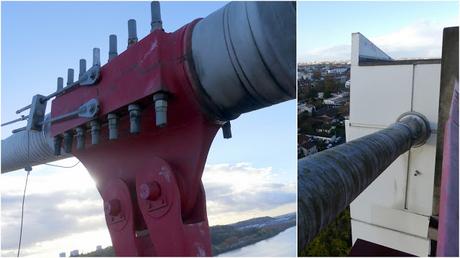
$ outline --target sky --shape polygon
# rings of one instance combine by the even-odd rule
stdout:
[[[85,57],[90,63],[93,46],[101,48],[101,58],[103,63],[107,60],[108,46],[108,36],[116,33],[118,37],[118,53],[127,45],[127,19],[136,18],[139,40],[150,31],[150,2],[41,2],[2,2],[1,7],[1,116],[2,123],[17,118],[15,110],[29,104],[34,94],[49,94],[55,90],[57,76],[66,77],[67,68],[78,69],[78,60]],[[219,131],[211,147],[203,177],[206,192],[208,217],[211,225],[230,223],[258,216],[273,216],[296,211],[296,104],[294,100],[243,115],[232,122],[232,139],[224,139]],[[62,169],[43,165],[35,167],[30,175],[25,206],[23,240],[21,255],[28,256],[55,257],[61,252],[69,253],[73,248],[85,252],[93,251],[97,245],[107,246],[111,244],[103,213],[102,201],[91,178],[82,164],[70,169]],[[26,172],[20,170],[1,176],[1,244],[3,256],[16,256],[19,233],[21,199]],[[204,17],[223,6],[226,2],[205,2],[197,3],[167,2],[161,4],[164,29],[171,32],[198,17]],[[13,129],[25,125],[19,123],[2,128],[2,139],[8,137]],[[68,166],[78,162],[73,158],[53,163]]]
[[[297,38],[298,62],[345,61],[350,60],[351,52],[351,34],[358,31],[393,58],[441,58],[442,28],[452,26],[458,26],[458,18],[459,8],[458,1],[426,1],[422,2],[412,1],[378,1],[334,2],[330,1],[318,2],[300,1],[297,6],[298,10]]]

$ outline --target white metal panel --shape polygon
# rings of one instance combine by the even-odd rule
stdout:
[[[411,211],[428,216],[432,216],[434,182],[436,147],[436,134],[431,134],[431,136],[423,146],[411,149],[409,156],[409,167],[408,176],[407,195],[406,208]]]
[[[437,129],[438,113],[439,104],[440,84],[440,71],[441,69],[440,64],[420,64],[415,66],[414,73],[414,82],[413,105],[413,110],[422,114],[430,121],[430,125],[432,129]]]
[[[403,113],[411,110],[412,89],[413,69],[413,65],[389,65],[385,66],[351,66],[350,117],[351,123],[367,124],[372,125],[381,125],[386,126],[394,122]]]
[[[359,65],[359,59],[362,58],[380,60],[392,60],[392,58],[380,49],[364,36],[360,32],[356,33],[352,33],[352,65]]]
[[[406,205],[407,209],[416,213],[429,216],[432,214],[433,200],[434,175],[436,148],[436,134],[433,133],[425,145],[418,148],[415,148],[410,151]],[[421,64],[415,66],[414,73],[414,84],[412,106],[413,110],[425,115],[430,122],[430,127],[435,131],[437,127],[439,100],[440,70],[440,64]],[[420,171],[419,175],[416,171]]]
[[[353,204],[358,205],[361,201],[364,205],[368,203],[378,203],[379,206],[397,209],[404,209],[405,205],[406,195],[407,169],[408,165],[408,154],[406,153],[395,160],[386,170],[353,201]],[[355,127],[350,125],[350,123],[346,123],[346,132],[347,142],[377,131],[380,129],[375,128]]]
[[[412,235],[406,234],[396,231],[364,223],[354,220],[351,221],[352,227],[352,236],[353,244],[358,238],[398,250],[400,251],[419,256],[428,256],[430,252],[430,241],[427,239],[417,237]]]
[[[429,217],[416,214],[401,210],[383,207],[373,202],[369,203],[362,202],[358,204],[354,203],[351,204],[351,217],[355,220],[378,226],[383,227],[421,237],[426,239],[429,225]]]

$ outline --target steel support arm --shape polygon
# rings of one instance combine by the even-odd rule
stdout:
[[[411,148],[423,145],[430,134],[429,123],[423,115],[411,112],[402,115],[397,122],[382,130],[299,160],[298,165],[298,226],[299,248],[303,248],[325,227],[331,222],[393,162],[402,154]]]

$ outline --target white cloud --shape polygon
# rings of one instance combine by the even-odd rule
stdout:
[[[106,246],[111,244],[103,212],[103,203],[93,181],[84,167],[81,164],[71,169],[52,168],[43,166],[35,167],[30,176],[24,214],[24,228],[22,249],[21,253],[25,256],[52,257],[63,251],[68,252],[75,249],[86,252],[94,250],[96,245]],[[279,184],[275,179],[275,174],[271,168],[256,168],[247,163],[207,165],[203,176],[203,180],[206,191],[208,218],[211,225],[218,224],[225,224],[259,216],[272,216],[296,211],[296,186],[294,181],[288,184]],[[13,173],[1,176],[0,185],[2,190],[1,231],[1,238],[2,256],[15,256],[19,232],[21,199],[24,183],[24,174]],[[59,162],[59,164],[71,165],[75,163],[74,159]]]
[[[440,58],[441,56],[443,28],[453,24],[454,23],[441,23],[426,21],[420,21],[405,27],[404,27],[397,31],[382,36],[376,37],[372,41],[394,58]]]
[[[440,58],[441,56],[443,27],[458,25],[458,21],[454,20],[442,22],[436,22],[424,20],[418,21],[403,27],[398,30],[382,35],[370,38],[370,40],[385,52],[395,59],[414,58]],[[310,50],[305,53],[299,58],[301,62],[324,61],[333,61],[350,60],[351,54],[351,46],[348,44],[337,44]],[[352,32],[350,30],[350,38]]]
[[[296,195],[296,186],[295,182],[287,184],[281,184],[275,181],[274,174],[271,168],[255,168],[247,163],[241,163],[234,165],[223,164],[219,165],[207,165],[203,177],[204,186],[206,190],[207,200],[207,206],[209,221],[211,225],[220,224],[226,224],[258,216],[273,216],[290,212],[295,211]]]

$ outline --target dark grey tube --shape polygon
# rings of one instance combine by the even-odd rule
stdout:
[[[423,145],[430,135],[430,129],[428,121],[421,115],[416,113],[407,113],[400,117],[397,122],[382,130],[299,160],[298,167],[298,248],[303,248],[325,227],[331,222],[395,160],[412,147]]]

